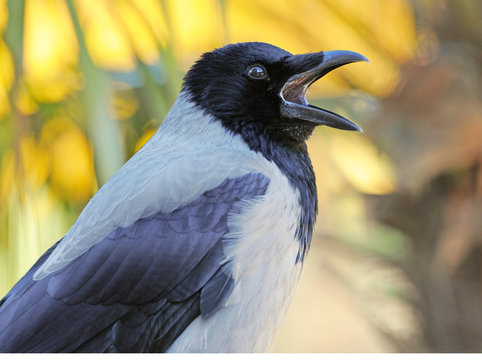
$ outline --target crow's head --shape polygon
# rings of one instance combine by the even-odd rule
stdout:
[[[306,140],[317,125],[325,125],[346,130],[360,130],[358,126],[341,116],[309,104],[306,100],[305,94],[310,85],[329,72],[345,64],[360,61],[368,61],[365,57],[357,53],[348,51],[332,51],[293,55],[283,49],[264,43],[253,42],[228,45],[204,54],[193,66],[185,77],[184,87],[197,105],[222,122],[226,128],[244,137],[249,143],[251,138],[266,134],[271,141],[279,142],[289,146],[296,146]]]

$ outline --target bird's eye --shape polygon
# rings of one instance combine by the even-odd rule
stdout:
[[[247,74],[249,78],[256,80],[263,80],[268,78],[268,75],[266,69],[261,65],[258,64],[250,66],[247,70]]]

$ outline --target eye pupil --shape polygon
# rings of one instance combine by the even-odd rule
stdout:
[[[263,66],[258,65],[254,65],[249,68],[247,73],[249,77],[253,78],[254,79],[264,79],[267,77],[267,73]]]

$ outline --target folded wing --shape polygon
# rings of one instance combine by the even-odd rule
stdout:
[[[198,316],[207,316],[221,307],[231,293],[233,286],[229,263],[225,258],[223,249],[229,229],[228,218],[265,193],[270,180],[260,173],[250,173],[243,176],[226,180],[217,187],[203,193],[199,198],[168,213],[159,212],[138,220],[128,227],[118,228],[61,269],[37,281],[33,280],[33,275],[59,243],[50,248],[0,302],[0,352],[118,352],[165,351],[187,326]]]

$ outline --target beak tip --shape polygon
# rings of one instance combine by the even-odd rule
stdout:
[[[354,124],[355,128],[354,130],[358,132],[363,133],[363,129],[359,126],[360,125]]]
[[[365,56],[361,54],[354,52],[352,52],[353,55],[352,62],[365,62],[370,63],[370,60]]]
[[[346,130],[351,130],[351,131],[363,133],[363,129],[357,125],[353,123],[351,123],[351,128]]]
[[[356,52],[344,50],[333,50],[324,52],[324,63],[336,65],[332,69],[336,68],[343,65],[356,62],[370,62],[368,58],[361,54]]]

